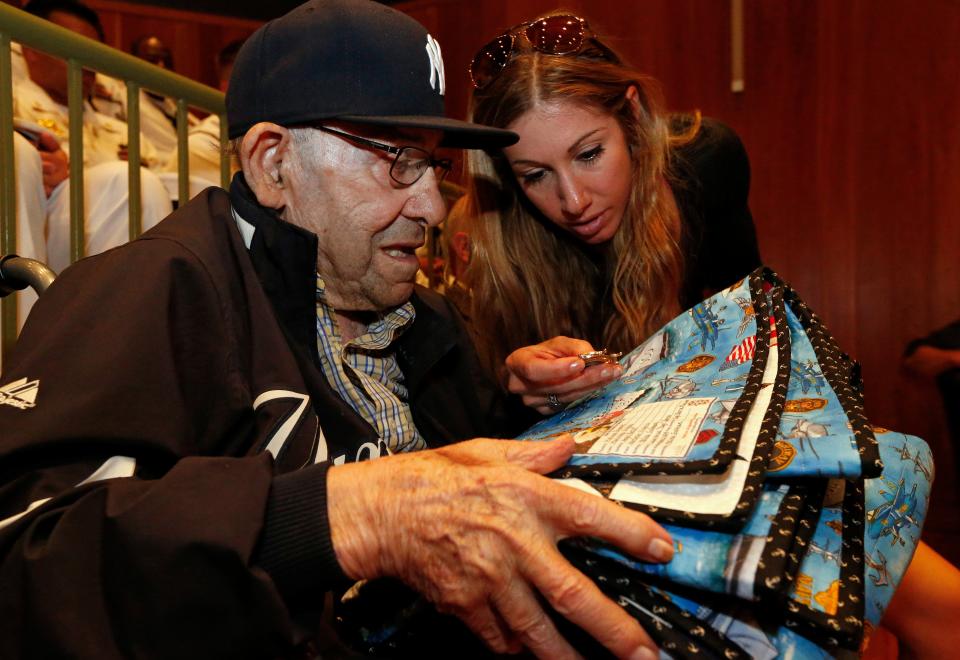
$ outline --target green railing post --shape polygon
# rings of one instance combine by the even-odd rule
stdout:
[[[140,86],[135,82],[127,80],[127,113],[128,135],[127,142],[128,164],[129,223],[129,234],[130,240],[137,238],[142,230],[140,151]]]
[[[0,198],[0,214],[2,214],[2,232],[0,232],[0,254],[8,253],[16,250],[16,190],[13,135],[12,130],[2,130],[0,134],[0,170],[3,176],[2,187],[2,198]],[[0,34],[0,126],[12,128],[13,118],[12,95],[12,75],[9,37],[5,34]]]
[[[0,33],[0,175],[2,179],[0,191],[0,256],[17,251],[16,212],[16,171],[14,162],[12,88],[12,75],[10,49],[11,45],[10,37],[5,33]],[[0,357],[5,359],[14,345],[17,334],[17,294],[0,299],[0,335],[2,339],[0,346]]]
[[[177,99],[176,127],[177,133],[178,181],[178,206],[186,204],[190,196],[188,137],[188,124],[187,105],[185,99]]]
[[[84,186],[83,181],[83,124],[84,104],[82,84],[82,66],[78,60],[71,58],[67,64],[69,133],[70,223],[71,246],[70,259],[72,264],[85,256]]]

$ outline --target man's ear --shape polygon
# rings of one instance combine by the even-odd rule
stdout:
[[[285,206],[285,185],[282,174],[282,166],[289,153],[291,135],[287,128],[268,122],[261,122],[249,129],[242,139],[239,156],[245,179],[259,202],[262,206],[279,210]]]

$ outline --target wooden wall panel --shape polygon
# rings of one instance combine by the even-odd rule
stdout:
[[[129,52],[133,41],[144,35],[156,35],[171,48],[175,72],[215,87],[218,83],[215,65],[215,58],[220,49],[235,39],[246,39],[261,23],[257,21],[154,7],[110,0],[88,0],[87,4],[98,12],[104,25],[108,44],[125,52]]]

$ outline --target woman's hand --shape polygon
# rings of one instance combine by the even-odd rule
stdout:
[[[554,414],[564,405],[574,401],[589,393],[606,385],[622,373],[621,366],[613,364],[603,364],[587,367],[579,355],[596,350],[588,341],[559,336],[539,344],[523,347],[510,354],[505,361],[507,375],[506,388],[512,393],[520,395],[524,404],[545,415]]]

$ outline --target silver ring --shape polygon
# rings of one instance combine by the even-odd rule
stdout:
[[[556,413],[564,409],[566,404],[559,400],[556,394],[552,393],[547,395],[547,406]]]

